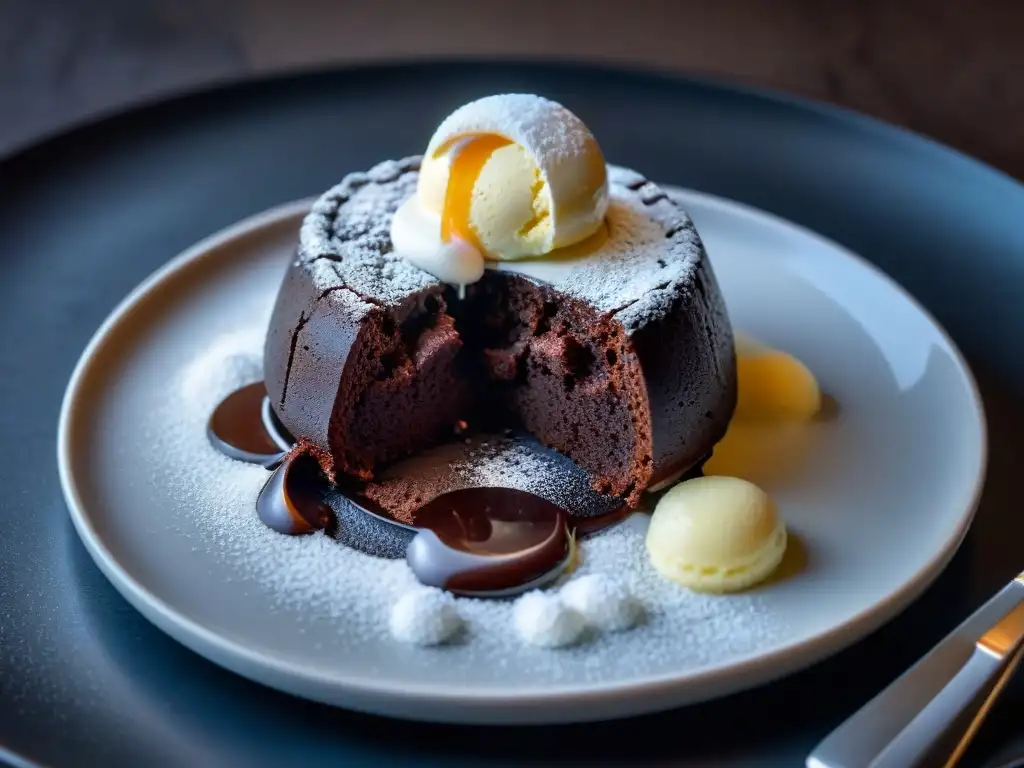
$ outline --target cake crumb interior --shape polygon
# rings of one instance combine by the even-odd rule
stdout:
[[[577,301],[513,274],[489,272],[459,300],[453,289],[426,291],[396,313],[380,309],[366,327],[351,387],[337,398],[331,430],[337,468],[368,481],[385,465],[445,440],[458,439],[460,421],[481,430],[523,429],[546,445],[563,453],[590,473],[594,490],[635,503],[651,474],[651,433],[642,371],[620,325]]]

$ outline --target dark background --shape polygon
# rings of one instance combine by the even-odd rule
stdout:
[[[1024,179],[1024,2],[1013,0],[500,0],[287,0],[0,0],[0,154],[83,117],[184,88],[263,73],[330,64],[443,56],[539,56],[622,63],[634,66],[726,76],[841,104],[930,135]]]
[[[929,135],[1024,180],[1024,1],[865,0],[641,0],[570,2],[563,0],[371,0],[364,2],[261,0],[0,0],[0,156],[90,117],[191,88],[271,73],[337,64],[425,57],[495,56],[561,58],[721,76],[838,103]],[[979,584],[970,563],[1015,562],[1019,544],[1005,536],[1002,525],[977,526],[940,584],[908,611],[920,635],[911,639],[892,626],[847,652],[840,677],[826,680],[814,694],[793,680],[691,712],[689,725],[741,713],[746,741],[768,744],[775,741],[772,706],[790,701],[789,716],[822,730],[838,721],[836,706],[829,704],[831,685],[846,686],[861,701],[916,658],[921,643],[936,640],[997,586],[1001,573]],[[99,606],[126,633],[98,643],[115,661],[135,634],[149,636],[145,622],[115,595],[75,543],[65,563],[83,590],[100,595]],[[1021,752],[1024,686],[1017,683],[982,734],[971,762]],[[292,716],[329,730],[346,730],[371,759],[374,746],[394,747],[386,722],[358,716],[327,715],[311,705],[295,701]],[[647,719],[631,736],[659,740],[685,737],[699,754],[723,748],[718,734],[680,733],[675,713]],[[198,663],[190,653],[160,635],[148,652],[149,672],[173,687],[176,664]],[[210,674],[228,706],[269,695],[235,676],[211,669]],[[412,755],[416,744],[436,748],[454,732],[425,726],[401,726]],[[1013,392],[987,402],[995,420],[1017,413]],[[477,730],[470,752],[493,757],[494,732]],[[505,736],[499,747],[513,763],[526,756]],[[22,709],[24,701],[0,699],[0,713]],[[552,738],[585,735],[586,728],[552,732]],[[951,599],[954,587],[970,586],[971,598]],[[187,752],[188,732],[169,737]],[[189,700],[167,695],[175,708],[189,709]],[[27,669],[22,682],[29,686],[38,670]],[[117,692],[96,690],[97,702]],[[45,451],[52,454],[52,435],[47,431]],[[802,746],[794,744],[787,754],[802,754]],[[47,610],[41,585],[39,611]],[[826,676],[839,668],[825,665]]]

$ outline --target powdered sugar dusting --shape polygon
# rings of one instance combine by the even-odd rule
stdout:
[[[623,631],[634,627],[641,618],[641,607],[622,581],[613,575],[596,572],[577,576],[569,580],[559,593],[559,600],[582,614],[590,626],[606,631]]]
[[[497,94],[482,98],[461,107],[448,116],[435,131],[426,152],[430,156],[454,136],[475,133],[494,133],[536,151],[538,162],[558,162],[582,155],[586,150],[586,141],[591,138],[590,132],[579,118],[563,106],[546,98],[531,94]]]
[[[404,594],[393,607],[390,619],[390,628],[392,636],[398,641],[426,646],[440,644],[449,640],[458,632],[462,625],[454,597],[450,594],[438,589],[427,587],[418,587]]]
[[[708,267],[702,263],[703,249],[694,229],[682,225],[673,238],[666,237],[667,228],[652,213],[652,207],[641,202],[637,193],[612,185],[607,217],[609,237],[598,249],[582,258],[569,259],[545,258],[502,262],[492,265],[500,271],[514,272],[556,286],[561,292],[583,301],[601,313],[612,313],[628,329],[639,327],[644,321],[661,317],[679,296],[690,294],[696,269]]]
[[[409,295],[426,288],[439,285],[437,279],[393,252],[390,237],[391,220],[399,205],[415,191],[417,173],[400,170],[408,167],[410,161],[388,162],[375,167],[367,174],[352,174],[319,198],[305,218],[300,233],[299,261],[308,264],[315,285],[320,292],[339,286],[347,287],[369,302],[397,308]],[[419,167],[417,159],[412,167]]]
[[[687,214],[655,185],[629,169],[609,165],[609,238],[598,249],[582,258],[541,258],[508,262],[488,262],[488,268],[515,272],[554,286],[565,293],[588,303],[598,312],[614,314],[629,331],[664,315],[679,298],[689,295],[700,270],[711,270],[700,239]],[[343,284],[367,300],[396,308],[413,293],[432,286],[441,287],[440,282],[393,251],[390,236],[391,221],[397,208],[415,192],[420,157],[412,157],[380,164],[365,174],[352,174],[318,200],[302,225],[299,258],[311,270],[314,283],[321,292]]]
[[[714,597],[689,592],[659,577],[647,562],[644,541],[646,516],[640,515],[580,544],[581,563],[575,574],[612,573],[643,604],[645,623],[629,631],[588,635],[572,647],[556,649],[531,647],[516,636],[511,601],[457,599],[457,609],[466,626],[458,644],[419,649],[393,640],[388,621],[398,600],[418,585],[403,560],[386,560],[347,548],[321,533],[294,538],[273,532],[259,521],[254,510],[256,496],[269,474],[262,468],[231,461],[208,445],[204,424],[215,405],[235,388],[260,377],[259,334],[233,334],[217,339],[167,386],[165,430],[153,438],[160,447],[160,462],[153,462],[153,487],[177,500],[168,523],[168,535],[184,535],[185,529],[199,532],[189,544],[225,565],[258,606],[268,600],[276,609],[265,622],[291,627],[326,623],[346,654],[360,654],[360,648],[383,648],[406,664],[471,666],[475,680],[543,686],[554,683],[606,682],[662,673],[680,674],[752,654],[778,643],[788,632],[782,619],[768,611],[757,594]]]
[[[365,489],[366,495],[373,499],[420,498],[424,503],[441,494],[470,487],[505,487],[536,494],[565,509],[569,509],[582,516],[592,516],[612,512],[622,504],[616,497],[597,493],[591,489],[589,475],[565,456],[540,444],[531,437],[512,433],[505,435],[485,434],[440,445],[394,465]]]
[[[517,632],[524,642],[541,647],[554,648],[571,645],[579,640],[586,628],[585,618],[579,612],[563,603],[556,594],[546,591],[535,590],[522,595],[514,604],[512,611],[514,624]]]

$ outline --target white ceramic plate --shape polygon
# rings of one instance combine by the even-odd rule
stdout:
[[[219,457],[204,444],[202,409],[232,375],[259,374],[254,358],[307,200],[269,211],[208,239],[173,261],[129,295],[96,334],[71,378],[61,414],[58,451],[61,480],[75,527],[98,566],[127,600],[162,630],[212,661],[262,683],[317,700],[386,715],[451,722],[533,723],[589,720],[637,714],[708,699],[759,684],[813,663],[858,639],[900,611],[939,574],[966,533],[982,484],[986,454],[983,412],[971,374],[946,334],[899,287],[859,258],[797,226],[743,206],[690,191],[674,190],[697,224],[716,270],[735,326],[803,359],[840,406],[839,416],[817,426],[799,461],[767,472],[749,470],[774,496],[795,538],[799,569],[743,597],[775,631],[737,643],[735,654],[695,653],[698,631],[648,657],[644,652],[644,628],[602,640],[622,647],[614,663],[594,664],[585,645],[572,651],[530,650],[504,664],[474,656],[472,640],[445,649],[415,649],[366,634],[367,616],[347,618],[317,602],[315,583],[282,583],[274,562],[258,562],[253,538],[217,521],[217,504],[231,505],[257,491],[263,469],[217,473]],[[295,546],[312,546],[281,536],[282,563]],[[707,620],[714,621],[713,598],[700,598]],[[190,440],[197,448],[189,455],[179,447]]]

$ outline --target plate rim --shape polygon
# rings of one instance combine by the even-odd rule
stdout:
[[[979,440],[978,467],[969,499],[956,527],[933,556],[897,589],[837,625],[802,639],[687,673],[644,675],[613,682],[547,685],[513,690],[493,685],[464,688],[419,683],[405,684],[328,673],[323,675],[228,639],[178,611],[140,584],[115,558],[92,523],[74,478],[72,445],[76,426],[76,403],[96,357],[113,330],[168,279],[192,265],[215,257],[221,246],[304,213],[317,197],[288,201],[250,215],[199,240],[147,276],[111,310],[84,348],[71,374],[62,399],[57,430],[57,463],[62,493],[77,534],[96,565],[120,594],[154,626],[197,654],[245,678],[308,699],[350,709],[429,722],[534,724],[578,722],[645,713],[716,699],[743,690],[752,689],[811,666],[862,640],[915,601],[941,574],[957,552],[973,522],[988,472],[989,438],[984,404],[974,373],[956,343],[935,317],[887,273],[854,251],[802,225],[745,203],[673,184],[659,184],[667,192],[700,197],[713,206],[784,227],[839,252],[873,274],[925,318],[947,347],[964,381],[976,419]],[[572,712],[558,711],[560,706],[571,703],[580,708]],[[248,671],[256,668],[263,673],[257,677]]]

